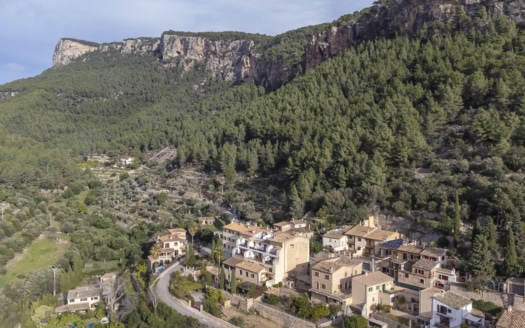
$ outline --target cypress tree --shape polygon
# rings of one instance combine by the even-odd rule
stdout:
[[[509,228],[506,245],[505,252],[504,266],[506,274],[510,277],[513,276],[517,276],[520,272],[520,271],[516,249],[514,235],[512,228]]]
[[[473,227],[471,235],[471,243],[473,244],[475,239],[477,235],[483,234],[483,230],[479,221],[479,219],[476,219],[476,220]]]
[[[231,292],[232,294],[236,294],[237,283],[235,270],[234,268],[231,274],[230,280]]]
[[[488,216],[490,217],[487,217],[487,222],[484,228],[484,235],[486,236],[488,243],[489,248],[492,252],[497,250],[497,235],[496,226],[494,225],[492,217]]]
[[[224,290],[225,288],[225,275],[224,266],[221,267],[220,276],[220,289]]]
[[[460,209],[459,198],[457,190],[456,189],[455,196],[455,208],[454,229],[454,241],[455,247],[458,247],[460,242],[460,235],[461,237],[460,230],[460,222],[461,224]]]

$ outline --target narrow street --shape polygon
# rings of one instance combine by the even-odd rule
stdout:
[[[182,263],[180,262],[171,266],[160,274],[154,291],[160,300],[181,314],[195,318],[202,324],[212,328],[227,328],[236,327],[222,320],[200,312],[196,309],[190,307],[182,301],[177,299],[169,293],[169,288],[170,278],[173,272],[184,267]]]

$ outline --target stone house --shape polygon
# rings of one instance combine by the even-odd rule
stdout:
[[[346,256],[331,258],[320,261],[311,267],[311,300],[316,303],[320,303],[324,304],[331,303],[337,303],[341,304],[344,310],[347,306],[351,304],[352,281],[352,277],[363,274],[363,264],[361,260],[357,259],[352,259]]]
[[[388,241],[398,239],[404,236],[398,232],[383,230],[376,226],[375,221],[375,217],[371,216],[361,224],[355,226],[346,232],[345,233],[348,237],[348,250],[355,256],[374,256],[380,251],[380,245]]]

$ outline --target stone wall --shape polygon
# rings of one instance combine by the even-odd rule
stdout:
[[[501,307],[505,307],[504,300],[506,298],[506,294],[499,293],[492,291],[488,291],[480,292],[468,291],[462,284],[458,284],[450,283],[450,290],[456,293],[469,299],[478,299],[482,300],[486,302],[491,302]]]
[[[274,322],[279,325],[289,328],[315,328],[316,326],[314,323],[294,316],[264,304],[260,301],[254,301],[254,308],[258,314]]]

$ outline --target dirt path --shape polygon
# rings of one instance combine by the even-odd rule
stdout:
[[[46,238],[46,236],[41,234],[39,237],[30,244],[23,249],[22,253],[16,253],[14,257],[12,259],[8,260],[4,267],[7,270],[16,266],[17,263],[22,260],[27,253],[29,249],[29,247],[34,241],[39,240]],[[69,245],[69,240],[61,239],[56,241],[56,245],[60,245],[65,248],[68,243]]]

